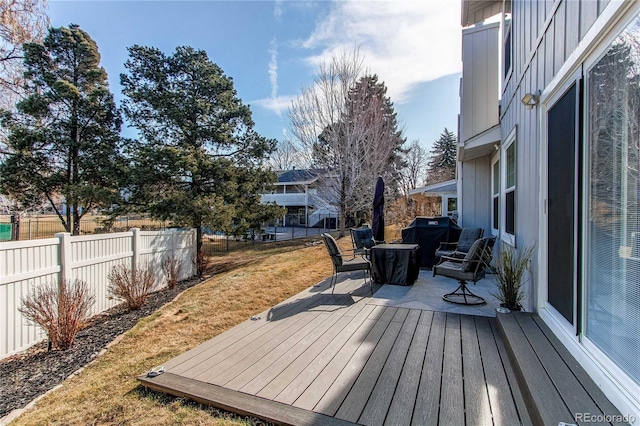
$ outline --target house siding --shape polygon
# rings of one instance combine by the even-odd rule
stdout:
[[[490,235],[491,227],[491,166],[490,157],[486,156],[465,162],[460,167],[459,172],[461,177],[462,191],[464,195],[464,202],[462,203],[461,220],[462,227],[480,227],[484,229],[486,235]]]
[[[638,13],[637,3],[596,0],[578,1],[561,0],[553,1],[520,0],[511,2],[512,46],[512,72],[507,76],[502,88],[500,127],[503,142],[516,129],[517,158],[515,243],[518,247],[536,244],[538,252],[532,263],[530,279],[526,286],[527,296],[525,308],[532,311],[545,311],[547,278],[546,213],[545,205],[547,164],[545,159],[546,145],[546,102],[558,97],[560,89],[573,79],[585,61],[599,49],[608,44],[607,38],[619,18]],[[541,316],[567,345],[572,348],[579,360],[614,403],[624,412],[639,413],[637,394],[630,398],[602,366],[602,356],[594,363],[593,353],[584,347],[570,324],[563,324],[551,314],[541,312]],[[484,214],[478,211],[483,208],[490,214],[492,206],[484,207],[476,195],[469,194],[474,186],[463,182],[462,204],[464,209],[465,225],[471,213],[484,220]],[[490,162],[476,160],[462,163],[463,179],[490,173]],[[520,101],[526,93],[534,93],[539,90],[543,93],[538,107],[527,109]],[[578,269],[583,261],[580,253],[575,261]],[[585,207],[578,203],[578,212]],[[578,304],[584,303],[578,298]],[[488,201],[492,196],[486,195]]]
[[[519,0],[510,2],[511,14],[510,24],[512,52],[510,72],[505,77],[501,68],[497,71],[504,79],[500,92],[500,136],[503,144],[515,130],[516,156],[515,238],[513,242],[517,247],[537,245],[537,254],[533,258],[525,288],[526,294],[525,309],[537,312],[569,349],[614,404],[624,413],[628,413],[640,420],[640,399],[637,393],[638,385],[614,368],[616,361],[608,354],[599,354],[590,342],[588,334],[583,334],[586,319],[575,317],[577,330],[547,303],[548,247],[547,211],[546,204],[548,175],[546,154],[547,112],[562,93],[579,75],[582,65],[590,66],[597,58],[597,54],[605,49],[627,21],[640,12],[640,2],[602,0]],[[479,226],[491,232],[491,158],[496,151],[485,150],[479,159],[472,156],[462,157],[458,172],[462,226]],[[576,226],[577,256],[574,260],[578,283],[576,303],[579,316],[581,309],[588,310],[579,289],[589,288],[582,273],[587,273],[583,263],[592,258],[587,246],[581,247],[580,243],[586,224]],[[477,108],[483,100],[474,98],[473,109],[462,98],[460,124],[472,126],[482,117]],[[473,73],[476,64],[464,55],[463,86],[473,81],[473,88],[482,87]],[[539,89],[542,93],[537,107],[528,110],[520,101],[526,93],[536,93]],[[586,209],[578,191],[576,198],[577,221],[584,220],[580,214]],[[586,177],[578,168],[575,179],[580,186]],[[463,35],[463,50],[471,46]],[[461,135],[471,136],[467,130],[461,128]],[[510,236],[503,233],[504,241],[511,241]],[[501,54],[504,47],[498,40],[498,47]],[[505,156],[505,145],[499,152]],[[576,113],[584,117],[585,110]],[[465,34],[473,31],[465,28]],[[588,140],[580,140],[583,145]]]
[[[461,121],[460,139],[463,143],[475,136],[499,124],[498,106],[499,82],[498,75],[499,51],[497,47],[500,27],[497,23],[483,26],[463,31],[463,62],[470,65],[463,71],[461,95],[462,115],[465,119]]]

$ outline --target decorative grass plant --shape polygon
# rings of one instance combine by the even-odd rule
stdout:
[[[535,246],[523,247],[518,250],[509,245],[503,244],[499,254],[494,261],[493,269],[493,273],[497,283],[498,293],[493,295],[509,310],[521,310],[521,303],[525,296],[522,290],[525,283],[523,280],[524,272],[529,269],[529,262],[534,252]]]

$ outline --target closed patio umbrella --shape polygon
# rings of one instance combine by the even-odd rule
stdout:
[[[378,242],[384,241],[384,229],[385,225],[384,218],[384,182],[383,177],[379,176],[376,183],[373,201],[372,230],[373,239]]]

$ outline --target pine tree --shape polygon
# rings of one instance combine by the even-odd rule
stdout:
[[[172,55],[166,55],[157,48],[134,46],[129,49],[130,59],[124,64],[129,73],[120,75],[123,92],[127,97],[122,104],[127,119],[139,130],[141,140],[131,142],[128,152],[133,171],[126,193],[130,195],[128,207],[149,212],[155,217],[196,228],[198,233],[198,251],[201,246],[201,229],[203,225],[237,234],[281,214],[281,209],[273,205],[260,205],[260,194],[264,186],[276,180],[275,174],[262,167],[267,155],[275,149],[276,141],[262,137],[254,131],[249,107],[238,98],[231,79],[224,74],[222,69],[208,59],[206,52],[188,47],[178,47]]]
[[[60,219],[66,231],[79,235],[81,216],[93,209],[110,206],[118,197],[118,181],[123,165],[119,153],[121,120],[107,82],[107,72],[99,65],[100,59],[97,45],[88,34],[76,25],[71,25],[67,28],[51,28],[42,44],[30,43],[24,45],[27,88],[31,94],[17,105],[17,113],[5,113],[1,123],[8,131],[7,156],[0,166],[0,192],[10,195],[24,205],[36,204],[46,199]],[[67,206],[66,212],[62,211],[55,199],[61,195]]]
[[[456,136],[445,128],[439,139],[434,142],[431,152],[431,157],[427,166],[426,185],[447,181],[455,178],[456,164],[457,140]]]

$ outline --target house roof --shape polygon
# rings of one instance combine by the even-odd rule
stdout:
[[[448,193],[457,193],[457,181],[455,179],[429,185],[411,190],[409,192],[410,195],[419,194],[435,194],[433,195]]]
[[[315,169],[295,169],[291,170],[283,171],[278,172],[278,180],[277,184],[308,184],[316,181],[318,177],[320,171]]]
[[[462,8],[461,25],[464,27],[470,26],[483,21],[502,12],[502,8],[503,0],[462,0]],[[509,12],[511,9],[511,0],[504,1],[505,8],[505,12]]]

